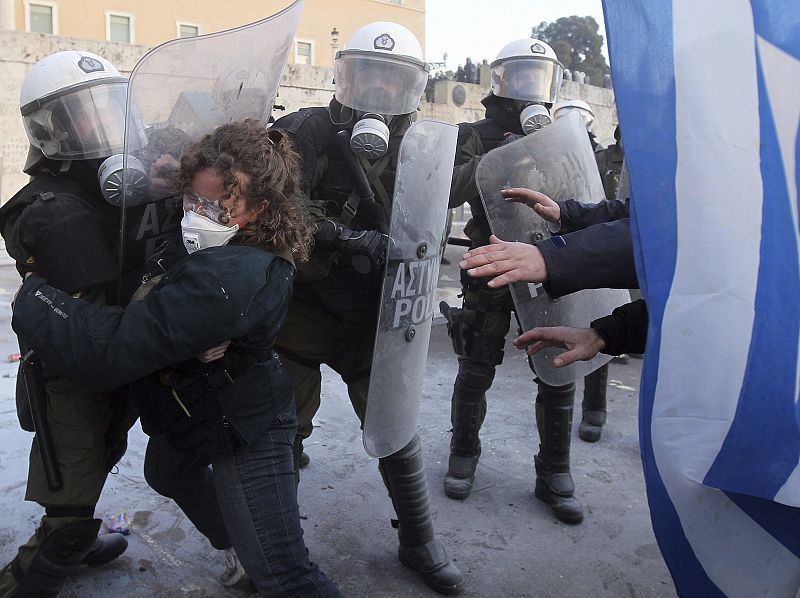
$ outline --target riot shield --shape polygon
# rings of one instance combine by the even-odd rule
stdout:
[[[623,200],[630,198],[630,179],[626,160],[623,160],[622,168],[616,195],[616,199]]]
[[[181,198],[174,195],[181,154],[193,143],[222,124],[252,118],[268,121],[302,10],[303,0],[297,0],[284,10],[265,19],[233,29],[196,37],[172,40],[153,49],[138,62],[130,76],[126,112],[125,149],[117,169],[107,175],[105,197],[122,208],[121,269],[123,273],[141,265],[162,241],[179,229],[182,216]]]
[[[448,200],[457,139],[457,126],[432,121],[421,121],[412,125],[404,136],[400,148],[392,208],[387,265],[383,281],[378,327],[376,335],[363,434],[364,447],[371,456],[380,457],[391,455],[407,445],[416,433],[418,412],[427,357],[441,254],[444,247]]]
[[[478,166],[476,180],[492,232],[503,240],[533,243],[551,236],[546,222],[526,205],[506,202],[500,194],[501,188],[524,187],[543,192],[555,200],[577,199],[587,203],[604,201],[604,193],[585,127],[579,115],[575,113],[564,117],[552,124],[516,141],[487,153]],[[609,314],[616,307],[630,301],[627,290],[585,290],[556,299],[550,299],[539,284],[515,283],[509,286],[522,330],[543,326],[587,327],[592,320]],[[565,385],[593,371],[610,360],[610,356],[600,354],[591,361],[580,361],[563,368],[554,368],[551,360],[564,350],[549,347],[532,357],[534,371],[543,382],[556,386]]]

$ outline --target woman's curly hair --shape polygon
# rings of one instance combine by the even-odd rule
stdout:
[[[307,261],[311,250],[312,230],[301,196],[300,183],[301,172],[300,159],[288,138],[280,132],[269,130],[256,118],[222,125],[190,147],[181,157],[178,187],[182,192],[190,189],[194,175],[203,169],[212,168],[223,180],[224,198],[237,194],[245,199],[247,209],[256,209],[266,201],[266,207],[258,216],[256,221],[238,232],[234,238],[235,242],[275,251],[288,250],[297,261]],[[242,175],[246,175],[247,181],[243,180]]]

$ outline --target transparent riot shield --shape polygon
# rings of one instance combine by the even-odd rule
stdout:
[[[302,10],[303,0],[297,0],[281,12],[256,22],[232,29],[197,37],[172,40],[153,49],[138,62],[130,76],[126,112],[125,150],[101,180],[107,200],[122,207],[121,269],[123,278],[126,272],[141,266],[143,262],[164,239],[179,229],[183,205],[175,193],[181,155],[193,143],[222,124],[252,118],[268,122]]]
[[[616,196],[616,199],[623,200],[630,198],[630,179],[626,160],[623,160],[623,163]]]
[[[588,204],[604,200],[604,192],[585,128],[579,115],[575,112],[532,134],[487,153],[478,166],[476,180],[493,234],[504,240],[533,243],[550,237],[548,224],[526,205],[506,202],[500,194],[501,188],[524,187],[543,192],[555,200],[577,199]],[[584,290],[556,299],[549,298],[540,284],[514,283],[510,287],[518,319],[524,331],[543,326],[587,327],[592,320],[609,314],[616,307],[630,301],[627,290]],[[538,352],[533,358],[534,371],[543,382],[556,386],[565,385],[593,371],[610,360],[610,356],[600,354],[591,361],[580,361],[564,368],[555,368],[551,362],[563,349],[551,348]]]
[[[416,432],[419,406],[427,357],[441,254],[444,244],[448,200],[457,139],[457,127],[440,122],[420,121],[410,126],[401,143],[393,198],[387,266],[384,277],[363,434],[364,447],[373,457],[383,457],[395,453],[409,443]]]

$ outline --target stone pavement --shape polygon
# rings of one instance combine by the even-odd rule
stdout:
[[[483,453],[473,494],[463,502],[451,501],[441,491],[449,440],[449,401],[457,365],[441,319],[435,320],[418,430],[424,447],[436,529],[467,579],[466,597],[541,597],[642,598],[675,596],[674,588],[655,542],[648,513],[638,445],[637,400],[641,361],[610,365],[609,422],[598,444],[580,442],[574,425],[572,460],[577,493],[585,508],[585,523],[571,527],[555,520],[548,507],[533,497],[533,459],[538,440],[534,420],[534,388],[525,358],[508,343],[506,357],[489,394],[489,411],[482,432]],[[390,527],[391,505],[373,460],[363,450],[359,427],[340,379],[326,370],[321,409],[315,421],[317,427],[306,445],[312,464],[302,472],[299,498],[310,555],[341,587],[346,596],[377,597],[436,596],[414,574],[396,560],[396,532]],[[146,439],[137,425],[129,436],[129,450],[110,479],[98,507],[98,515],[109,516],[125,511],[131,519],[130,547],[124,556],[105,568],[79,570],[62,593],[65,598],[247,596],[241,592],[223,590],[215,580],[222,568],[222,557],[199,535],[171,502],[155,494],[143,481],[142,466]],[[42,509],[23,500],[30,435],[18,429],[13,398],[17,364],[6,363],[6,356],[17,351],[9,323],[9,303],[19,281],[14,269],[5,260],[0,267],[0,498],[4,514],[0,522],[0,563],[8,561],[33,529]],[[458,278],[457,261],[464,248],[449,247],[446,255],[454,263],[442,268],[442,294],[455,304]],[[576,396],[579,414],[581,384]]]

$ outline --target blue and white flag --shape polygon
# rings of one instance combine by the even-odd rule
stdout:
[[[640,440],[654,530],[680,596],[795,596],[800,584],[800,415],[798,408],[800,325],[800,227],[798,223],[800,92],[800,2],[796,0],[603,0],[614,84],[633,196],[633,219],[639,279],[648,304],[650,324],[640,397]]]

